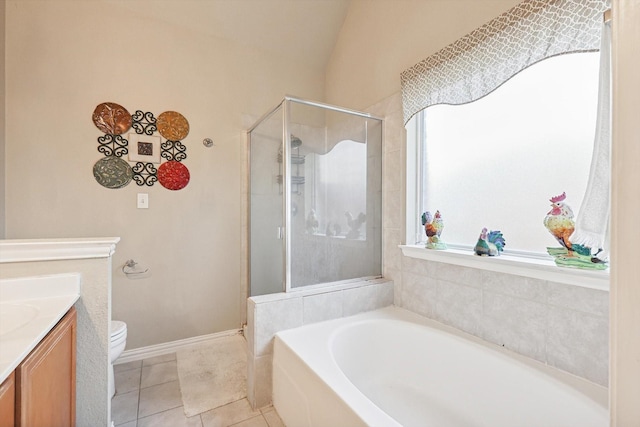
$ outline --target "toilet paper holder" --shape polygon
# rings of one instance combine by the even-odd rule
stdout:
[[[122,271],[127,277],[141,275],[146,273],[150,270],[147,267],[144,271],[140,271],[136,270],[136,265],[138,265],[138,263],[132,259],[128,259],[122,267]]]

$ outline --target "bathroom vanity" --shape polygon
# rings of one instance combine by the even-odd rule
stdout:
[[[0,427],[42,425],[75,426],[75,383],[76,311],[72,307],[63,318],[47,335],[9,376],[0,387]]]
[[[5,293],[8,288],[0,285],[0,318],[0,333],[0,385],[14,372],[14,397],[20,399],[20,379],[16,370],[64,317],[71,308],[75,308],[77,316],[75,358],[75,426],[110,426],[111,399],[108,394],[108,369],[110,362],[109,346],[110,338],[112,256],[119,238],[73,238],[69,239],[34,239],[0,240],[0,283],[36,277],[44,278],[76,276],[78,282],[75,290],[56,295],[47,295],[42,293],[53,289],[51,285],[36,287],[33,294],[25,298]],[[14,304],[10,309],[5,303],[11,297],[14,301],[29,300],[27,304]],[[63,305],[55,307],[48,305],[37,306],[44,299],[50,303],[57,302]],[[27,349],[7,344],[28,343]],[[64,394],[62,387],[58,385],[52,392]],[[70,336],[63,334],[62,342]],[[12,289],[22,289],[26,286],[17,286]],[[16,419],[14,425],[19,425],[20,420]],[[72,298],[63,302],[68,295]],[[65,380],[56,378],[59,383]],[[10,380],[7,389],[11,388]]]
[[[33,426],[42,425],[75,426],[76,412],[76,346],[77,314],[73,305],[80,297],[80,275],[75,273],[0,280],[0,382],[0,427],[11,426]]]

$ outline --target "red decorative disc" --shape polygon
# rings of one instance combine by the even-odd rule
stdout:
[[[190,179],[190,174],[188,168],[180,162],[176,161],[168,161],[158,166],[157,175],[159,183],[164,187],[170,190],[179,190],[185,188]]]

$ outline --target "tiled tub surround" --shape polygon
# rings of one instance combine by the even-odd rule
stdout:
[[[606,291],[507,274],[406,257],[402,257],[402,281],[396,281],[396,297],[395,304],[416,313],[462,330],[483,339],[604,386],[608,386],[608,339],[609,293]]]
[[[247,300],[247,323],[246,334],[248,354],[247,390],[249,402],[255,409],[271,404],[272,390],[272,377],[273,343],[275,334],[280,331],[297,327],[312,323],[344,317],[392,305],[394,297],[394,285],[392,281],[381,279],[372,279],[319,287],[312,289],[252,297]]]
[[[560,426],[601,427],[608,426],[608,394],[606,388],[554,368],[398,307],[387,308],[280,332],[275,337],[273,372],[274,404],[286,425],[299,427],[356,426],[396,427],[405,426],[517,426],[521,427]]]

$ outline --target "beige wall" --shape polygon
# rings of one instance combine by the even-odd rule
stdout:
[[[611,311],[611,345],[610,356],[611,376],[610,389],[611,411],[611,426],[615,427],[640,426],[640,332],[640,265],[637,261],[637,247],[640,240],[640,227],[636,226],[640,213],[640,125],[638,118],[640,107],[640,83],[637,76],[640,65],[640,33],[637,26],[640,21],[640,0],[614,0],[612,4],[613,12],[612,34],[613,38],[612,60],[613,70],[613,133],[612,156],[612,281],[610,301]]]
[[[0,31],[0,117],[0,239],[5,238],[5,101],[5,30],[5,16],[6,4],[4,0],[0,4],[0,23],[2,23],[2,31]]]
[[[195,29],[154,20],[122,8],[117,2],[57,0],[53,1],[8,0],[6,7],[6,100],[7,238],[121,236],[113,263],[113,317],[128,322],[128,350],[140,347],[241,327],[241,306],[245,300],[241,287],[241,193],[243,117],[259,117],[288,94],[314,99],[322,99],[324,73],[278,57],[206,35]],[[101,187],[92,176],[92,166],[99,158],[96,139],[101,134],[91,121],[91,114],[99,102],[114,101],[133,111],[140,109],[158,114],[169,109],[180,112],[190,121],[190,132],[185,141],[188,157],[184,162],[191,172],[191,181],[184,190],[172,192],[159,185],[139,187],[133,182],[123,189],[112,190]],[[152,278],[128,281],[119,269],[130,258],[151,269]],[[136,194],[140,192],[149,193],[150,209],[136,210]],[[217,146],[205,149],[201,140],[211,137]]]
[[[357,109],[365,109],[400,90],[400,72],[461,37],[517,4],[519,0],[405,0],[383,1],[352,0],[346,19],[327,68],[326,79],[326,100],[331,103]]]

